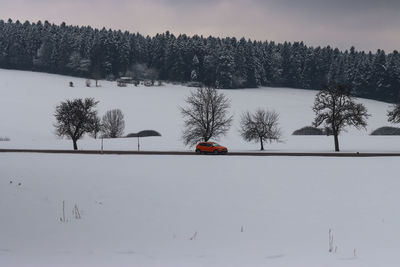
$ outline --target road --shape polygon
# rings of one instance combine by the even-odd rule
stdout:
[[[36,153],[59,154],[74,154],[115,155],[180,155],[185,156],[196,155],[196,152],[182,151],[126,151],[108,150],[104,151],[94,150],[49,150],[27,149],[0,149],[0,153]],[[263,152],[230,152],[224,156],[285,156],[308,157],[400,157],[400,153],[392,152],[388,153],[384,152],[381,153],[377,152],[360,152],[362,153],[354,152],[270,152],[267,151]]]

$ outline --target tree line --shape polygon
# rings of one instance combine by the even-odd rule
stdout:
[[[345,84],[350,90],[350,95],[396,103],[400,101],[400,56],[397,50],[387,54],[384,50],[378,50],[374,53],[370,52],[358,51],[353,47],[345,51],[330,47],[315,47],[307,46],[302,42],[291,42],[277,43],[270,41],[256,41],[232,38],[205,37],[196,35],[190,37],[184,34],[176,36],[169,32],[158,34],[152,37],[134,33],[103,29],[95,29],[89,26],[81,27],[63,24],[57,25],[39,21],[35,23],[14,21],[10,19],[6,22],[0,19],[0,68],[30,70],[78,76],[96,79],[104,78],[113,79],[127,75],[133,75],[139,69],[145,69],[144,73],[150,73],[151,79],[157,74],[159,80],[179,82],[192,82],[218,88],[255,88],[261,86],[286,87],[309,89],[317,89],[328,83],[336,83]]]

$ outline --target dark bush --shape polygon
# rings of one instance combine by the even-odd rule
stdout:
[[[141,131],[137,133],[131,133],[126,136],[127,138],[136,137],[146,137],[157,136],[161,136],[161,134],[154,130],[143,130],[145,131]]]
[[[293,132],[292,135],[324,135],[326,134],[324,130],[322,129],[310,126],[306,126]]]
[[[194,81],[190,81],[192,82],[188,82],[184,84],[188,87],[198,87],[196,88],[201,87],[204,85],[200,82]]]
[[[375,130],[370,134],[372,135],[400,135],[400,128],[394,127],[384,126],[386,127],[381,127]]]

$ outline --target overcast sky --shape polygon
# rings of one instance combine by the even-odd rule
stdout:
[[[79,25],[87,25],[132,31],[152,35],[169,30],[175,34],[184,33],[191,35],[195,34],[204,35],[244,37],[258,40],[291,41],[304,41],[307,45],[318,46],[330,45],[342,49],[347,49],[353,45],[359,50],[374,51],[379,48],[383,48],[388,52],[394,50],[400,50],[400,0],[219,0],[63,0],[1,0],[0,16],[4,21],[9,18],[30,21],[45,20],[58,24],[64,21],[68,24]]]

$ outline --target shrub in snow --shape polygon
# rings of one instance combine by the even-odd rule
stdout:
[[[62,216],[60,217],[60,221],[62,222],[66,222],[67,220],[66,221],[65,210],[65,201],[63,201],[62,204]]]
[[[78,207],[75,203],[75,205],[72,212],[75,219],[81,219],[81,215]]]
[[[375,130],[370,134],[372,135],[400,135],[400,128],[395,127],[391,127],[387,126],[385,127],[381,127]]]
[[[143,130],[145,131],[141,131],[137,133],[131,133],[126,136],[127,138],[138,137],[147,137],[156,136],[160,136],[162,135],[158,132],[154,130]]]
[[[115,138],[122,137],[123,135],[124,129],[125,127],[124,116],[121,110],[117,109],[113,109],[106,112],[102,119],[101,127],[102,135],[105,138]]]
[[[61,222],[67,222],[68,220],[65,212],[66,208],[65,201],[62,201],[62,214],[60,218],[59,218]],[[73,217],[78,220],[79,219],[81,219],[81,214],[77,204],[75,204],[73,209],[72,212]]]
[[[197,236],[197,231],[188,239],[191,240],[195,240]]]
[[[328,250],[331,254],[334,250],[333,236],[332,229],[329,229],[329,246]]]
[[[6,137],[0,137],[0,141],[10,141],[10,138]]]
[[[326,134],[323,129],[318,128],[316,127],[310,126],[306,126],[293,132],[292,135],[324,135]]]

